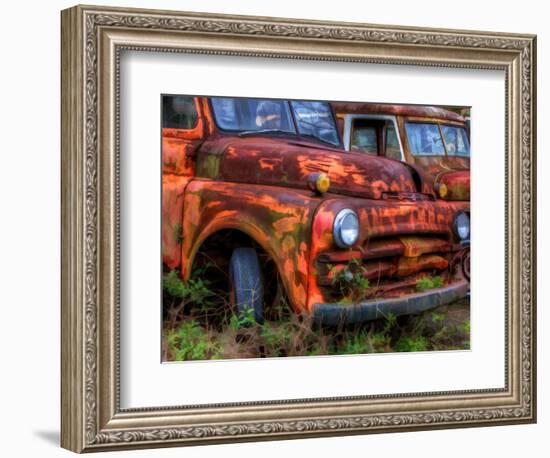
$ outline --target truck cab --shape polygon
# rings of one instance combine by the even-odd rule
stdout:
[[[464,117],[452,111],[437,107],[425,106],[365,103],[335,102],[333,106],[346,150],[403,161],[421,169],[432,183],[439,198],[454,201],[470,201],[470,156],[469,127]]]

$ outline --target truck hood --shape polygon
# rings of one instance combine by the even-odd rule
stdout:
[[[423,170],[427,178],[437,187],[438,184],[445,184],[448,190],[445,200],[464,201],[470,199],[470,158],[454,156],[455,157],[441,156],[423,156],[421,157],[415,157],[415,165]]]
[[[213,177],[226,181],[264,185],[273,185],[307,189],[307,178],[310,174],[320,172],[326,173],[331,180],[330,193],[336,193],[374,199],[381,199],[383,193],[409,193],[417,191],[411,169],[400,162],[322,146],[318,143],[306,141],[293,137],[278,137],[219,138],[204,143],[197,161],[207,161],[214,165],[206,168],[198,166],[198,170],[204,170]]]

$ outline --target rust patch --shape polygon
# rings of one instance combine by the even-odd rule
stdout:
[[[430,269],[445,270],[448,266],[448,261],[444,258],[438,255],[428,254],[430,255],[422,255],[416,258],[408,257],[403,257],[399,259],[396,275],[402,277],[408,276],[421,271]]]
[[[448,242],[440,238],[432,238],[409,236],[400,236],[399,239],[404,247],[403,255],[406,257],[415,258],[425,253],[442,252],[449,251],[450,245]]]
[[[172,269],[179,268],[181,261],[181,245],[184,237],[183,226],[183,206],[185,189],[191,178],[171,175],[163,175],[162,190],[162,251],[163,263]]]
[[[224,152],[219,177],[225,181],[263,185],[273,185],[307,189],[308,175],[315,173],[326,173],[330,180],[330,192],[379,199],[384,192],[417,192],[410,172],[407,167],[397,162],[368,156],[358,153],[348,153],[333,149],[319,150],[318,146],[303,144],[281,139],[272,139],[244,138],[236,140],[225,140],[226,145],[208,145],[213,151]]]
[[[445,198],[447,200],[466,201],[470,201],[470,170],[465,171],[456,171],[444,173],[439,176],[438,183],[445,184],[447,187],[448,192]]]

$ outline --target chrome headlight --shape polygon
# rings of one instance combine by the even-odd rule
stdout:
[[[463,212],[459,212],[454,219],[453,228],[455,234],[460,240],[464,240],[469,238],[470,234],[470,219],[467,213]]]
[[[336,245],[341,248],[349,248],[357,241],[359,234],[359,222],[357,214],[352,209],[342,209],[336,216],[333,225],[333,234]]]

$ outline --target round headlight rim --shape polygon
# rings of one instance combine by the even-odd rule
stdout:
[[[461,241],[469,240],[471,233],[471,223],[469,213],[461,210],[462,211],[457,212],[453,221],[453,231],[456,237]],[[461,236],[459,228],[459,219],[462,215],[466,218],[467,224],[467,234],[463,237]]]
[[[333,225],[333,237],[336,244],[339,248],[347,249],[352,247],[357,241],[359,237],[359,219],[357,213],[353,210],[349,208],[344,208],[338,212],[334,220]],[[354,241],[350,244],[345,243],[341,236],[342,223],[348,215],[353,215],[357,222],[357,234]]]

